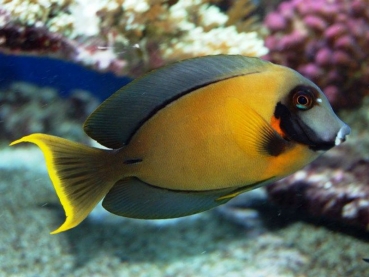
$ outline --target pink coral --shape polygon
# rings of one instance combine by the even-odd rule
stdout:
[[[270,29],[270,34],[266,40],[266,44],[270,51],[266,58],[277,63],[292,67],[319,85],[325,92],[335,108],[353,107],[361,103],[362,97],[369,94],[369,0],[291,0],[280,4],[277,10],[269,14],[265,19],[264,24]]]

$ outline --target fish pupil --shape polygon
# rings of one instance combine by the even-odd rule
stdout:
[[[297,108],[302,110],[306,110],[311,108],[313,103],[313,98],[309,92],[307,91],[299,91],[294,95],[293,100],[294,103]]]
[[[308,101],[307,97],[305,96],[299,96],[297,99],[298,104],[303,105],[303,106],[307,105]]]

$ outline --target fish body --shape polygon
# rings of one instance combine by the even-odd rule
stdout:
[[[283,178],[309,163],[330,148],[344,141],[351,129],[334,114],[323,92],[314,84],[292,69],[267,62],[257,58],[220,55],[185,60],[151,72],[122,88],[101,104],[86,121],[84,127],[87,134],[111,150],[93,148],[44,134],[33,134],[11,143],[30,142],[37,144],[44,153],[50,177],[68,218],[53,234],[72,228],[80,223],[100,200],[104,198],[103,205],[110,212],[123,216],[147,219],[179,217],[200,212],[221,205],[241,193]]]
[[[132,138],[129,144],[122,149],[122,158],[131,160],[139,157],[143,161],[123,172],[132,171],[132,174],[141,180],[159,187],[177,190],[208,190],[242,186],[275,176],[280,177],[282,172],[287,175],[295,171],[316,157],[317,153],[310,151],[306,151],[305,147],[296,143],[288,143],[288,149],[279,155],[273,156],[268,154],[262,155],[252,143],[258,143],[260,132],[257,125],[254,130],[249,127],[249,121],[254,119],[244,111],[251,109],[258,112],[257,116],[265,120],[264,124],[273,117],[273,108],[270,102],[264,101],[270,87],[257,80],[258,85],[250,89],[248,79],[258,77],[249,75],[233,78],[204,87],[188,94],[159,111],[144,124]],[[250,105],[250,99],[255,102]],[[247,91],[256,92],[248,94]],[[249,170],[255,168],[259,170]]]

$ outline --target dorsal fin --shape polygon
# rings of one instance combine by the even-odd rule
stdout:
[[[219,81],[237,76],[261,72],[266,70],[266,66],[271,64],[258,58],[236,55],[217,55],[190,59],[178,62],[152,71],[133,81],[119,90],[106,100],[89,116],[84,125],[84,129],[87,134],[101,144],[107,147],[116,149],[121,147],[128,143],[130,139],[140,126],[156,112],[175,100],[188,93],[196,89]]]

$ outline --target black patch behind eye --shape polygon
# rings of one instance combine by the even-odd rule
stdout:
[[[284,131],[288,138],[292,140],[309,146],[309,148],[315,151],[320,150],[328,150],[334,146],[334,142],[327,142],[320,139],[315,132],[298,117],[296,113],[291,113],[289,109],[284,105],[282,103],[278,102],[275,109],[274,116],[278,119],[280,119],[280,128]]]
[[[300,126],[299,121],[297,115],[291,113],[287,106],[283,105],[282,103],[278,102],[275,109],[274,116],[278,119],[280,119],[280,127],[285,133],[288,137],[288,138],[297,142],[298,142],[309,145],[312,143],[307,137],[303,130],[301,124]]]

